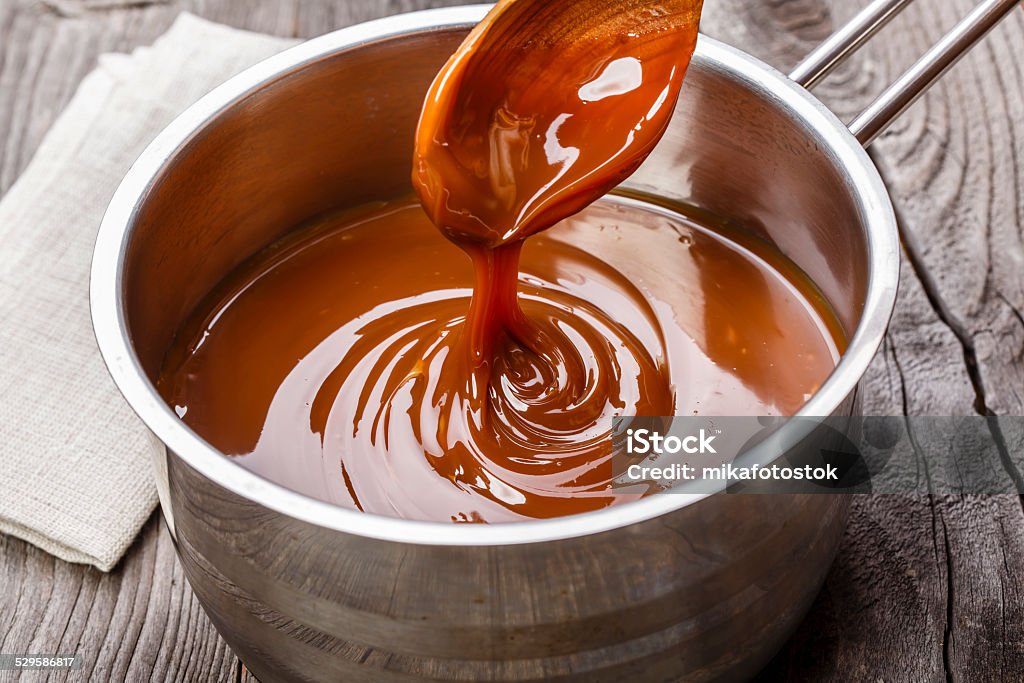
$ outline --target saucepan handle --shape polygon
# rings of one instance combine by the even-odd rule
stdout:
[[[863,145],[867,146],[954,64],[997,24],[1019,5],[1022,0],[985,0],[930,49],[859,115],[849,125],[850,130]],[[811,88],[869,39],[909,4],[913,0],[874,0],[848,23],[827,39],[796,66],[790,74],[791,79],[806,88]]]

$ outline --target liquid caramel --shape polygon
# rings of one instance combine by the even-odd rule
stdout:
[[[466,339],[467,317],[476,282],[470,258],[437,231],[413,199],[371,206],[324,219],[258,255],[226,279],[198,308],[167,356],[159,389],[185,422],[222,452],[236,457],[243,466],[289,488],[346,507],[413,519],[500,522],[569,514],[604,507],[631,497],[609,490],[610,422],[613,414],[791,415],[832,371],[839,352],[833,319],[807,280],[771,246],[645,203],[609,198],[524,243],[519,268],[519,299],[524,316],[548,334],[567,341],[553,351],[564,355],[549,367],[512,339],[501,340],[485,398],[475,397]]]
[[[700,3],[689,0],[566,3],[501,1],[442,70],[427,96],[416,139],[412,180],[425,212],[411,199],[372,206],[329,218],[255,257],[226,280],[182,330],[167,358],[159,389],[181,418],[219,449],[265,477],[314,497],[369,512],[423,520],[495,522],[551,517],[597,509],[637,496],[611,488],[611,423],[615,415],[794,413],[833,369],[838,353],[834,326],[812,288],[782,256],[764,243],[740,244],[669,211],[622,200],[594,202],[635,170],[659,140],[673,111],[696,40]]]

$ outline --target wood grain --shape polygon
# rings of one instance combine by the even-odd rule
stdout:
[[[886,343],[864,383],[865,411],[869,414],[912,415],[1021,414],[1022,322],[1005,309],[1021,308],[1022,179],[1018,159],[1024,158],[1024,87],[1018,70],[1024,39],[1024,11],[1006,21],[875,144],[874,152],[898,205],[905,251],[899,300]],[[1024,521],[1018,496],[971,499],[877,497],[858,499],[843,546],[819,600],[797,634],[763,674],[764,680],[987,681],[1024,680],[1024,634],[1021,629]],[[970,0],[941,3],[917,2],[816,92],[847,121],[972,7]],[[812,28],[824,22],[838,27],[857,10],[848,3],[774,3],[761,18],[761,31],[791,26],[790,39],[750,48],[783,70],[795,64],[814,40],[829,31]]]
[[[899,204],[906,255],[897,310],[886,343],[864,383],[865,408],[870,413],[899,415],[1018,414],[1024,412],[1024,208],[1024,10],[1006,21],[875,144],[875,154]],[[1024,512],[1017,496],[957,499],[879,496],[856,499],[850,527],[824,590],[798,633],[761,676],[761,680],[912,681],[1024,681]],[[253,681],[214,632],[183,578],[169,538],[154,518],[115,572],[108,574],[64,563],[18,540],[0,536],[0,652],[77,651],[85,656],[86,669],[69,674],[26,674],[21,680]],[[102,51],[125,51],[153,41],[183,8],[218,22],[279,35],[307,37],[377,16],[445,3],[415,0],[0,0],[0,195],[8,189],[31,158],[43,135]],[[708,0],[704,28],[708,33],[740,46],[785,71],[864,3],[832,0]],[[848,120],[972,5],[971,0],[920,0],[816,91],[838,113]],[[19,680],[0,672],[0,681]]]

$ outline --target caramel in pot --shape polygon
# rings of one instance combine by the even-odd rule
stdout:
[[[614,414],[789,414],[795,412],[832,370],[839,354],[835,323],[807,280],[771,246],[706,227],[675,212],[631,200],[608,198],[525,242],[519,266],[518,295],[523,314],[539,329],[561,341],[542,359],[510,337],[501,338],[484,387],[467,351],[467,316],[477,283],[471,261],[432,225],[413,199],[366,207],[329,217],[262,252],[222,282],[181,331],[166,360],[159,389],[186,424],[245,467],[287,487],[342,506],[411,519],[498,522],[557,516],[600,508],[635,497],[610,489],[610,427]]]
[[[836,328],[808,282],[771,246],[734,241],[671,211],[624,199],[593,203],[635,171],[660,139],[672,115],[697,37],[700,0],[554,2],[507,0],[498,3],[441,71],[428,93],[414,143],[413,184],[424,210],[408,198],[327,218],[257,256],[227,279],[186,325],[168,356],[159,389],[183,419],[216,447],[272,481],[338,505],[410,519],[467,522],[501,522],[558,516],[598,509],[641,495],[612,487],[611,428],[615,415],[794,413],[832,370],[838,356]]]

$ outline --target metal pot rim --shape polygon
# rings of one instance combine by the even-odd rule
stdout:
[[[202,475],[238,495],[301,521],[346,533],[386,541],[426,545],[485,546],[546,542],[598,533],[642,522],[694,503],[710,494],[686,493],[653,496],[598,511],[547,520],[487,525],[464,525],[406,520],[344,509],[285,488],[251,472],[225,456],[187,427],[161,398],[143,370],[132,346],[124,315],[123,268],[132,225],[167,162],[219,114],[255,90],[334,53],[408,33],[468,27],[480,21],[490,5],[473,5],[401,14],[339,30],[305,42],[261,62],[224,83],[183,112],[145,150],[126,175],[110,202],[99,229],[91,268],[90,299],[93,326],[101,354],[119,390],[146,425],[178,457]],[[748,54],[702,35],[694,59],[739,78],[746,86],[771,95],[820,139],[822,150],[847,174],[855,188],[867,230],[869,281],[861,320],[848,348],[833,373],[796,416],[829,416],[856,388],[883,339],[895,302],[899,268],[899,247],[895,217],[886,188],[868,155],[842,122],[815,97],[781,73]],[[811,421],[801,420],[788,424],[787,442],[801,439]],[[770,462],[769,441],[751,462]]]

